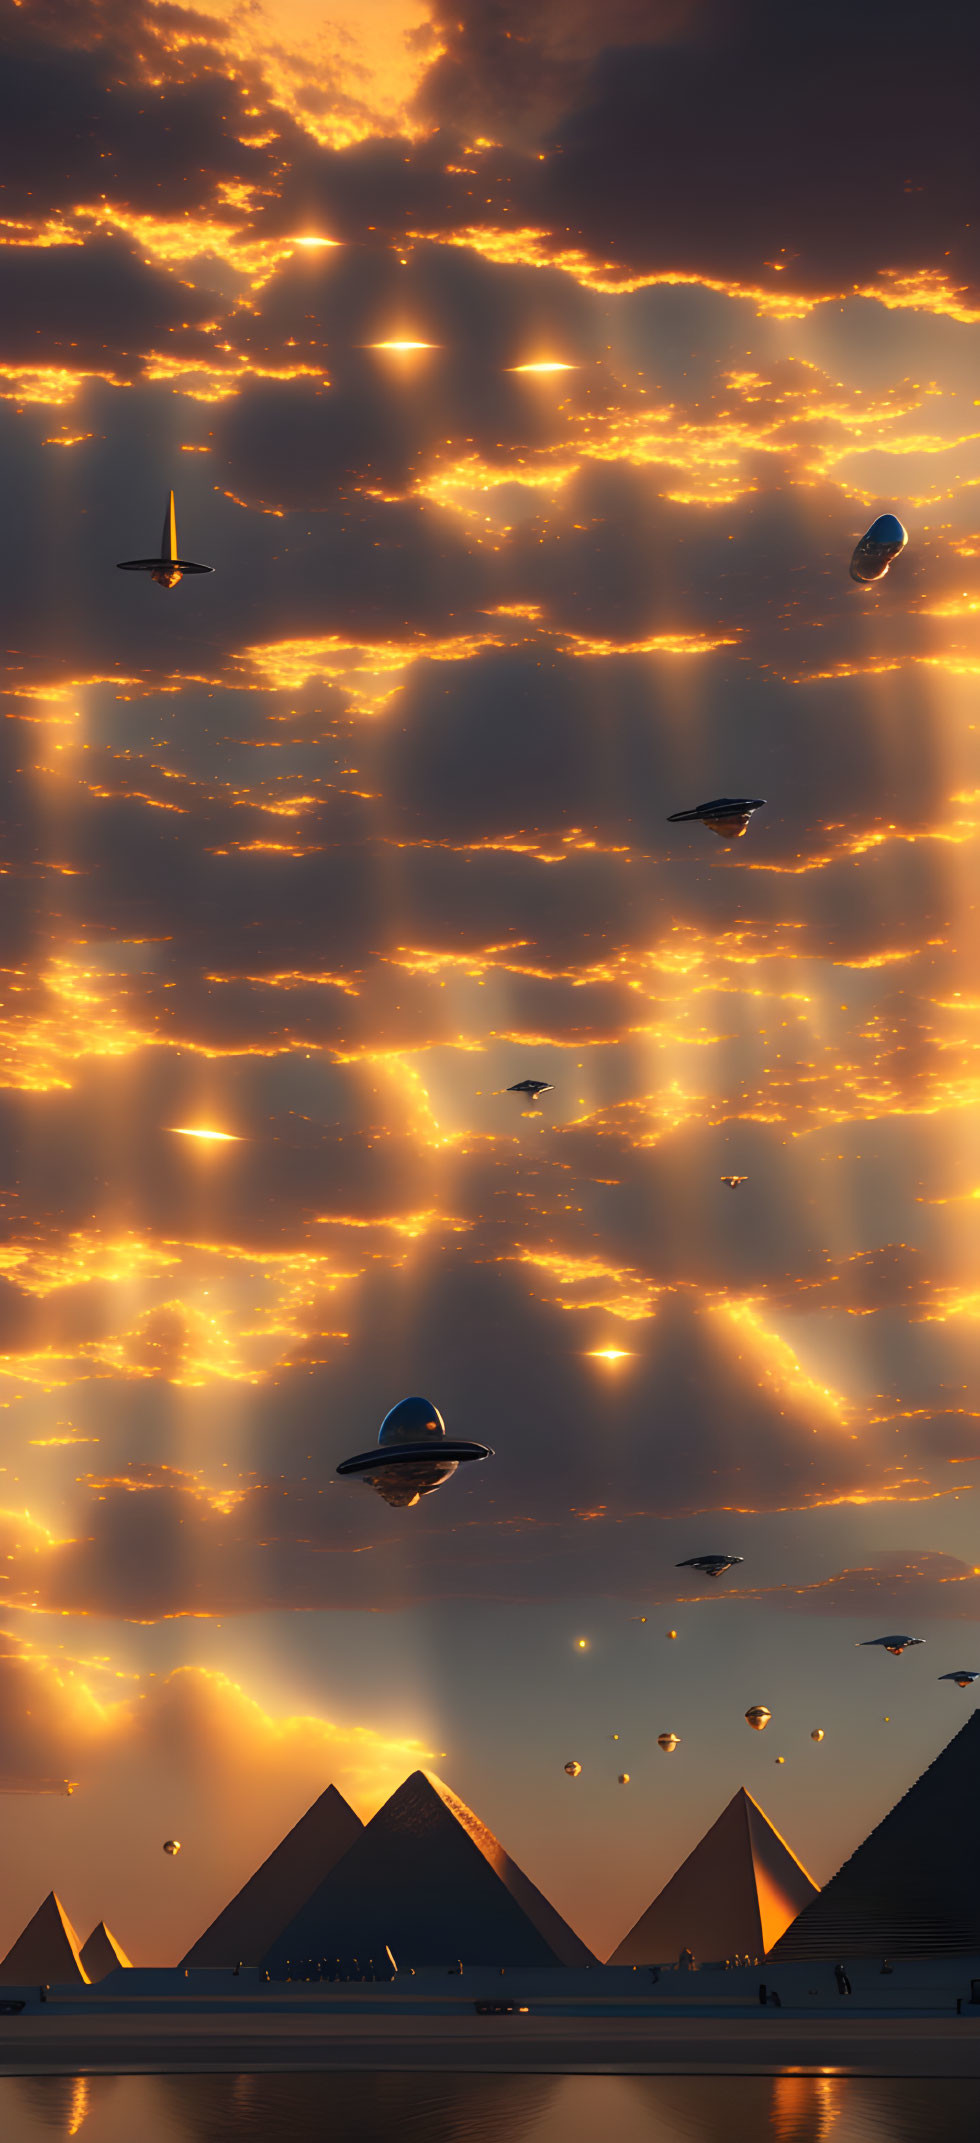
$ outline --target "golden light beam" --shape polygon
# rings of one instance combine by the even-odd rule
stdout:
[[[219,1130],[205,1127],[168,1127],[173,1134],[210,1142],[243,1142],[239,1135],[225,1133]]]

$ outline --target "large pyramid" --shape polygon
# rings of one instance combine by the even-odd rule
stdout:
[[[740,1955],[762,1958],[804,1906],[819,1895],[815,1884],[751,1796],[741,1788],[608,1960],[611,1965],[648,1965],[673,1962],[688,1948],[699,1962],[713,1962]]]
[[[78,1937],[55,1893],[50,1892],[0,1963],[0,1984],[15,1985],[38,1984],[88,1983],[88,1975],[81,1961]]]
[[[586,1966],[596,1962],[591,1953],[516,1865],[481,1821],[436,1776],[418,1770],[393,1794],[261,1960],[274,1979],[306,1975],[339,1959],[343,1968],[356,1960],[384,1965],[386,1945],[399,1966],[503,1965]]]
[[[131,1962],[106,1925],[104,1920],[100,1920],[90,1934],[81,1951],[81,1964],[90,1981],[95,1983],[119,1967],[131,1968]]]
[[[185,1966],[215,1966],[256,1965],[365,1827],[334,1786],[330,1785],[193,1945],[181,1962]]]
[[[980,1953],[980,1857],[976,1841],[977,1804],[980,1793],[980,1711],[975,1711],[959,1732],[775,1945],[779,1959],[855,1958],[883,1954],[895,1957]]]

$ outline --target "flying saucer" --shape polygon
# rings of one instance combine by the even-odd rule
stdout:
[[[741,1175],[724,1175],[719,1180],[725,1185],[731,1189],[739,1187],[748,1180],[747,1176]]]
[[[963,1688],[968,1687],[980,1677],[980,1670],[956,1670],[938,1677],[941,1680],[947,1680],[955,1682],[958,1687]]]
[[[907,532],[898,518],[894,514],[887,513],[878,517],[860,539],[853,553],[850,564],[850,576],[856,583],[865,584],[882,579],[892,563],[908,542]]]
[[[417,1504],[421,1496],[435,1491],[454,1475],[460,1463],[486,1459],[494,1453],[482,1443],[447,1438],[444,1421],[437,1408],[424,1398],[411,1395],[389,1411],[380,1428],[377,1448],[341,1462],[336,1469],[339,1476],[360,1478],[392,1507],[403,1508]]]
[[[903,1634],[892,1634],[872,1640],[857,1641],[860,1646],[880,1646],[895,1656],[901,1656],[904,1649],[924,1643],[927,1640]]]
[[[810,1737],[812,1741],[819,1743],[825,1738],[825,1730],[818,1728],[811,1731]]]
[[[665,1753],[669,1755],[673,1753],[680,1744],[681,1737],[672,1732],[666,1732],[658,1735],[658,1746]]]
[[[747,830],[751,815],[765,805],[766,799],[721,797],[702,804],[694,808],[668,815],[668,823],[699,821],[722,838],[729,841],[742,837]]]
[[[570,1761],[564,1765],[564,1770],[567,1775],[572,1778],[576,1778],[580,1776],[582,1771],[582,1765],[576,1761]]]
[[[764,1731],[772,1716],[768,1706],[757,1704],[749,1707],[744,1716],[748,1724],[755,1730]]]
[[[162,1850],[170,1857],[174,1857],[179,1854],[181,1850],[181,1846],[179,1841],[172,1839],[168,1839],[163,1844]]]
[[[520,1094],[533,1101],[545,1092],[554,1090],[553,1084],[532,1079],[527,1079],[509,1087],[506,1091],[510,1093]]]
[[[743,1562],[743,1557],[715,1553],[697,1556],[678,1563],[675,1567],[680,1568],[690,1567],[711,1578],[716,1578],[732,1567]]]

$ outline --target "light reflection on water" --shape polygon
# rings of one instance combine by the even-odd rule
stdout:
[[[381,2074],[126,2076],[0,2078],[0,2135],[6,2143],[56,2143],[78,2136],[83,2143],[457,2143],[674,2143],[976,2143],[980,2132],[980,2082],[842,2078],[830,2076],[712,2077],[429,2075]]]

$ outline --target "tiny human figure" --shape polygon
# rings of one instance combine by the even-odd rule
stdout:
[[[760,2006],[766,2006],[768,1999],[767,1988],[765,1983],[760,1983],[758,1990],[758,1998]]]
[[[850,1995],[852,1991],[851,1983],[843,1965],[839,1964],[834,1967],[837,1988],[840,1995]]]

